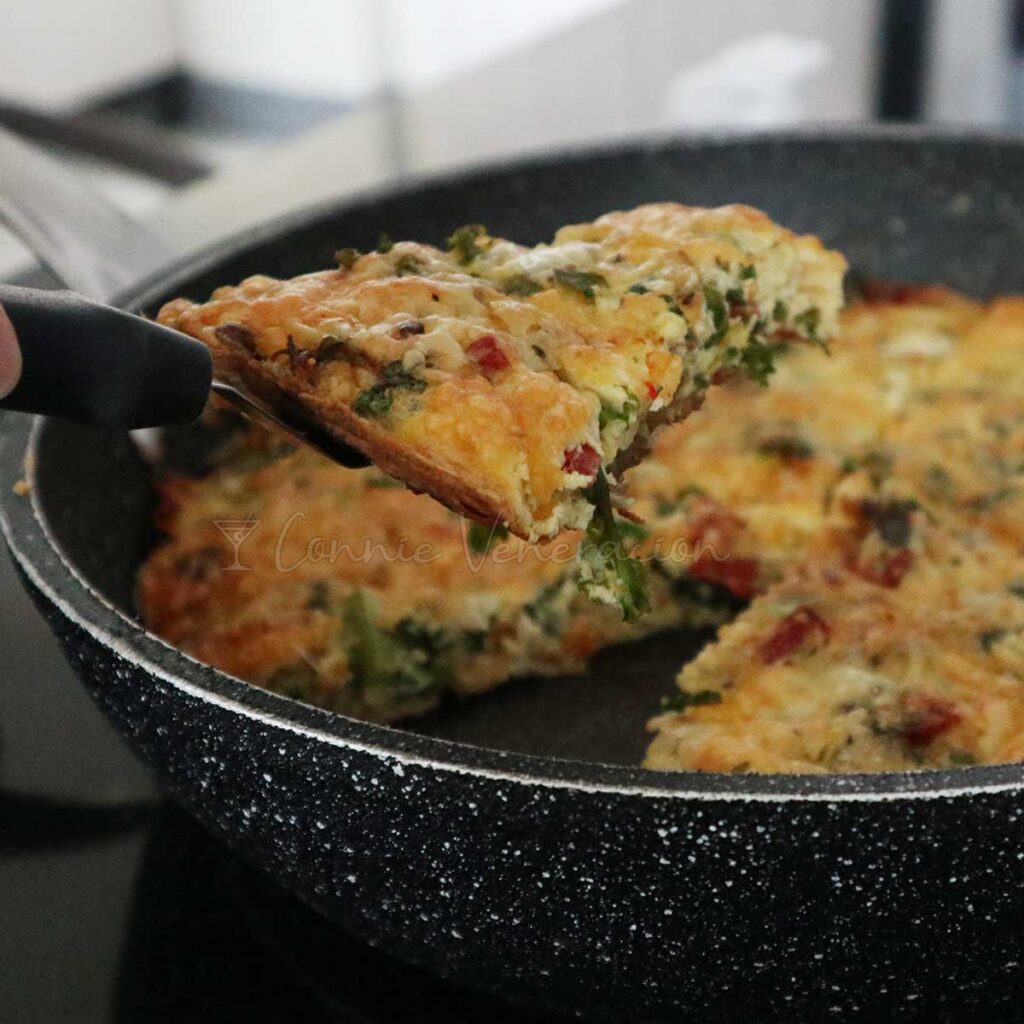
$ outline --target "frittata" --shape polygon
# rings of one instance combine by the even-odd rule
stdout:
[[[811,772],[899,770],[1024,760],[1024,373],[1024,299],[1000,299],[986,306],[941,289],[875,289],[846,311],[831,358],[802,345],[780,353],[770,389],[737,380],[714,390],[702,411],[659,435],[650,456],[626,475],[631,545],[652,564],[654,615],[632,625],[579,597],[570,584],[576,534],[539,549],[465,523],[427,499],[413,496],[376,471],[347,472],[301,452],[269,462],[268,442],[254,432],[207,479],[166,481],[162,525],[170,539],[155,551],[139,578],[143,619],[169,641],[244,678],[350,713],[381,719],[400,718],[432,706],[444,690],[478,693],[518,674],[574,670],[599,648],[669,624],[721,625],[718,637],[683,672],[653,722],[647,765],[670,770]],[[291,573],[277,571],[274,551],[281,526],[296,510],[307,513],[286,535],[284,562],[301,560],[317,537],[434,544],[444,557],[425,565],[383,560],[307,560]],[[254,514],[262,523],[240,552],[253,572],[222,572],[233,552],[211,520]],[[533,556],[564,543],[568,549],[547,561]],[[489,545],[491,551],[476,574],[470,559]]]
[[[775,560],[779,578],[683,672],[663,714],[655,719],[647,764],[653,768],[772,772],[882,771],[1024,760],[1024,537],[1019,500],[1024,487],[1024,379],[1017,369],[1024,354],[1024,302],[1000,299],[986,309],[938,290],[904,295],[902,302],[866,303],[848,312],[842,345],[826,369],[794,359],[789,371],[807,370],[807,394],[829,398],[820,377],[854,383],[865,408],[850,423],[872,427],[861,439],[840,430],[830,472],[805,497],[815,521],[784,558]],[[787,512],[790,523],[809,519]],[[763,404],[783,399],[781,390]]]
[[[270,689],[347,714],[384,722],[432,709],[444,693],[476,694],[516,675],[578,671],[595,651],[614,640],[673,623],[680,615],[663,580],[652,580],[653,607],[640,623],[628,626],[611,608],[585,600],[574,583],[578,535],[568,534],[540,547],[461,518],[426,496],[416,495],[375,469],[348,471],[307,450],[296,450],[251,427],[219,455],[219,465],[204,478],[166,477],[161,482],[157,526],[169,539],[153,552],[138,577],[138,605],[147,627],[201,660]],[[252,533],[239,543],[237,568],[227,527],[249,523]]]
[[[384,243],[374,253],[339,252],[339,268],[283,281],[259,276],[217,291],[207,303],[174,300],[161,310],[160,321],[195,336],[211,347],[219,374],[268,399],[295,397],[331,432],[368,455],[383,471],[479,523],[500,525],[533,542],[590,525],[580,578],[592,598],[620,604],[629,619],[643,612],[643,588],[620,556],[612,511],[612,490],[621,471],[640,459],[657,427],[679,419],[700,405],[710,385],[729,373],[743,371],[764,383],[772,367],[772,343],[801,339],[824,345],[833,333],[842,301],[843,258],[810,236],[796,236],[747,206],[697,209],[663,202],[559,230],[552,243],[528,248],[490,236],[478,225],[454,232],[447,252],[415,242]]]

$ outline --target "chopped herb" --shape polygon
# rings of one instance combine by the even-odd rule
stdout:
[[[390,236],[386,232],[382,232],[379,236],[376,248],[377,251],[382,254],[387,254],[393,249],[394,243]]]
[[[873,450],[864,454],[860,462],[860,466],[867,471],[871,483],[877,490],[885,480],[891,473],[893,466],[893,457],[885,451]]]
[[[689,573],[674,577],[661,570],[662,575],[668,575],[672,595],[681,605],[695,607],[710,613],[715,620],[727,621],[748,605],[748,601],[738,597],[722,583],[697,578]],[[659,563],[654,562],[656,569],[660,569]]]
[[[960,750],[954,750],[949,752],[949,760],[951,764],[958,766],[970,766],[978,764],[977,758],[969,752]]]
[[[684,500],[691,496],[707,496],[707,491],[699,485],[692,483],[681,488],[677,494],[678,500]]]
[[[617,522],[621,536],[625,542],[630,542],[636,544],[640,543],[645,540],[650,536],[650,532],[644,525],[620,518]]]
[[[815,306],[807,309],[794,317],[794,323],[803,329],[809,340],[820,347],[828,354],[829,350],[828,344],[820,337],[819,332],[821,317],[820,309]]]
[[[421,274],[423,270],[423,266],[421,262],[413,256],[409,254],[404,254],[398,258],[395,264],[395,269],[396,275],[400,277],[407,276],[415,276]]]
[[[353,403],[352,408],[358,415],[366,417],[380,417],[388,414],[392,407],[394,391],[402,389],[417,392],[423,391],[428,385],[425,381],[410,374],[403,366],[400,359],[385,365],[381,380],[359,394]]]
[[[1019,488],[1011,485],[1006,485],[988,493],[977,496],[968,502],[968,506],[972,511],[981,512],[987,511],[1001,503],[1016,496],[1019,492]]]
[[[486,644],[489,634],[487,630],[465,630],[462,635],[462,643],[464,648],[471,653],[482,653],[486,648]]]
[[[305,661],[280,667],[271,674],[266,683],[267,688],[275,692],[294,699],[307,699],[317,680],[317,673],[314,667]]]
[[[628,426],[634,421],[639,411],[639,401],[634,395],[629,395],[620,408],[602,400],[599,415],[599,429],[602,431],[613,422],[622,422]]]
[[[1014,596],[1024,599],[1024,578],[1018,578],[1007,585],[1006,590]]]
[[[663,517],[671,515],[678,511],[685,500],[691,496],[706,496],[706,490],[695,484],[689,484],[677,491],[675,497],[670,499],[662,495],[656,496],[656,512],[659,517]]]
[[[437,657],[440,651],[435,635],[418,629],[411,620],[405,620],[391,633],[377,623],[364,592],[357,590],[345,601],[344,612],[345,637],[350,664],[355,680],[370,705],[398,702],[425,695],[441,688],[448,680],[450,667]]]
[[[382,475],[376,475],[367,480],[367,486],[374,489],[389,489],[402,488],[405,486],[403,482],[388,476]]]
[[[980,647],[987,653],[991,653],[996,644],[1007,635],[1007,630],[999,628],[980,632],[977,636]]]
[[[803,328],[808,335],[813,340],[817,340],[821,317],[820,309],[817,307],[811,307],[794,316],[794,323]]]
[[[756,279],[757,275],[756,267],[752,264],[741,266],[738,276],[740,280],[751,280]]]
[[[450,235],[447,241],[448,249],[458,256],[460,263],[466,265],[482,254],[485,250],[477,244],[477,238],[487,235],[487,229],[481,224],[468,224],[457,229]]]
[[[609,486],[603,471],[599,471],[597,476],[587,493],[587,498],[594,506],[594,513],[578,550],[581,589],[592,599],[609,603],[616,601],[621,608],[626,621],[636,621],[650,607],[646,590],[647,578],[646,566],[628,556],[623,545],[621,533],[612,508]]]
[[[661,709],[666,712],[681,713],[693,707],[711,705],[721,703],[722,695],[717,691],[706,689],[694,692],[682,691],[672,694],[661,699]]]
[[[725,295],[726,301],[732,304],[744,304],[746,301],[746,296],[742,288],[738,287],[735,287],[728,290]]]
[[[649,293],[650,289],[641,283],[636,283],[629,288],[628,291],[635,294],[645,294]]]
[[[557,636],[560,630],[561,622],[561,613],[558,607],[565,589],[565,578],[559,578],[541,589],[536,598],[524,607],[524,611],[527,616],[536,622],[544,633],[550,636]]]
[[[739,356],[739,361],[748,376],[762,387],[767,386],[769,378],[774,371],[774,355],[772,347],[751,338]]]
[[[772,315],[772,319],[776,322],[783,322],[788,316],[788,307],[785,301],[781,299],[777,299],[773,306]]]
[[[710,386],[707,377],[701,373],[695,373],[693,377],[693,385],[695,389],[704,391]]]
[[[767,439],[761,442],[757,449],[759,454],[769,456],[776,456],[787,461],[806,461],[814,458],[815,452],[814,448],[807,440],[797,436],[781,434]]]
[[[452,646],[452,641],[441,627],[428,625],[410,616],[405,616],[394,625],[394,636],[409,648],[416,648],[431,654],[438,654]]]
[[[930,494],[945,501],[952,501],[955,496],[955,487],[951,476],[944,466],[934,462],[926,468],[925,475],[925,481],[926,487]]]
[[[426,381],[416,377],[406,370],[400,361],[396,360],[386,365],[383,372],[383,380],[392,387],[408,389],[419,392],[427,387]]]
[[[501,283],[501,289],[507,295],[519,297],[527,297],[543,290],[543,286],[526,274],[519,273],[511,276]]]
[[[868,499],[861,502],[859,507],[861,512],[887,546],[903,550],[908,546],[912,533],[912,514],[920,505],[915,499],[894,499],[883,501]]]
[[[711,316],[714,328],[714,332],[707,344],[711,345],[719,341],[724,337],[728,327],[728,311],[721,291],[715,286],[709,284],[704,286],[703,291],[705,306]]]
[[[476,554],[486,554],[495,542],[507,539],[508,535],[507,529],[499,524],[485,525],[475,522],[471,522],[468,529],[467,538],[470,549]]]
[[[569,290],[577,292],[590,302],[594,301],[596,287],[607,287],[607,281],[603,275],[597,273],[570,268],[556,268],[553,273],[553,279],[559,285]]]
[[[391,411],[393,400],[390,387],[385,384],[378,382],[360,393],[352,404],[353,411],[359,416],[379,418],[385,416]]]
[[[656,499],[655,510],[657,515],[662,518],[674,515],[680,508],[679,502],[671,500],[663,496],[658,496]]]
[[[340,267],[348,271],[360,257],[361,253],[356,248],[343,248],[335,252],[334,258]]]

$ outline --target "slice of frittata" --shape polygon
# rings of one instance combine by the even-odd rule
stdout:
[[[645,606],[641,573],[623,554],[611,506],[618,475],[644,455],[654,430],[698,408],[710,384],[736,371],[765,382],[772,369],[772,344],[798,339],[824,344],[836,327],[845,261],[814,238],[795,235],[749,207],[730,206],[709,210],[657,203],[560,230],[552,243],[527,249],[470,226],[454,233],[447,252],[411,241],[381,246],[373,253],[340,252],[338,268],[283,281],[260,276],[218,291],[203,305],[179,299],[164,306],[159,319],[208,343],[220,375],[268,398],[295,397],[340,439],[362,451],[385,472],[478,522],[501,525],[526,540],[550,538],[566,527],[587,530],[581,580],[591,597],[621,604],[627,617],[636,617]]]
[[[857,394],[862,413],[830,431],[834,474],[807,488],[817,507],[787,512],[790,527],[811,525],[784,559],[776,559],[779,577],[678,676],[678,691],[666,698],[664,713],[654,719],[647,765],[658,769],[808,773],[904,770],[1019,761],[1024,757],[1024,501],[1024,390],[1019,369],[1024,348],[1024,301],[1001,298],[986,308],[937,289],[909,289],[853,307],[846,315],[841,354],[815,373],[810,391],[826,407],[840,403],[828,378]],[[752,503],[740,506],[755,529],[770,521]],[[717,571],[728,577],[732,560],[726,547]],[[809,437],[825,418],[811,416]],[[793,447],[796,463],[813,464]],[[861,437],[852,425],[871,426]]]
[[[352,716],[391,722],[427,712],[447,694],[476,695],[516,676],[579,672],[593,653],[612,642],[676,623],[682,611],[658,577],[651,582],[651,610],[640,623],[626,624],[613,608],[588,601],[575,586],[576,533],[536,547],[495,529],[466,521],[426,496],[416,495],[375,469],[347,470],[306,449],[295,449],[254,426],[235,436],[218,454],[215,467],[203,477],[164,476],[157,482],[161,499],[156,522],[163,538],[138,573],[137,604],[146,627],[200,660],[271,690]],[[250,532],[236,553],[221,527],[233,521],[249,524]]]

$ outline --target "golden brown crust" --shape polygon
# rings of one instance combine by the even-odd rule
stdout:
[[[487,493],[396,440],[372,421],[354,413],[350,406],[340,405],[321,398],[312,390],[304,389],[295,378],[279,379],[267,370],[266,365],[219,344],[214,350],[219,373],[226,382],[240,384],[272,406],[280,403],[282,391],[299,402],[316,417],[320,426],[343,443],[358,449],[383,472],[403,482],[416,494],[428,494],[454,511],[483,523],[510,523],[517,521],[517,510],[503,503],[498,493]]]
[[[519,673],[574,671],[600,647],[674,621],[720,623],[746,599],[753,602],[679,677],[683,693],[721,695],[657,718],[648,764],[657,768],[715,771],[830,771],[899,770],[1024,759],[1024,388],[1018,368],[1024,348],[1024,300],[1003,298],[986,307],[939,289],[860,305],[845,313],[843,333],[831,359],[806,346],[790,350],[767,391],[742,382],[715,389],[704,410],[659,437],[651,456],[629,474],[627,486],[646,533],[639,551],[659,555],[654,619],[628,627],[564,589],[550,596],[573,551],[558,562],[517,558],[535,549],[510,540],[511,561],[491,555],[474,571],[456,519],[435,503],[381,483],[372,471],[349,473],[302,453],[264,468],[225,470],[204,482],[169,481],[160,518],[173,539],[154,553],[140,577],[140,606],[149,626],[193,654],[246,678],[348,713],[389,720],[423,712],[436,697],[366,696],[347,659],[348,625],[340,611],[306,607],[317,584],[329,583],[336,604],[357,588],[374,599],[382,629],[393,630],[405,617],[477,641],[479,651],[458,650],[453,673],[443,685],[460,693],[480,693]],[[444,558],[426,565],[351,561],[311,563],[283,575],[274,566],[274,540],[281,523],[296,510],[309,513],[284,553],[293,562],[315,536],[429,541]],[[263,523],[241,551],[252,573],[221,573],[232,552],[211,522],[252,511]]]
[[[766,344],[774,336],[825,341],[841,301],[842,259],[811,238],[798,238],[746,206],[706,210],[656,203],[561,230],[553,244],[527,249],[479,233],[464,240],[461,255],[411,243],[346,261],[345,269],[310,274],[284,282],[258,276],[219,291],[204,305],[176,299],[162,310],[159,319],[209,344],[220,375],[257,391],[265,401],[294,399],[342,441],[359,449],[391,474],[476,520],[502,522],[520,537],[536,539],[587,524],[592,511],[586,495],[601,467],[611,473],[638,460],[655,429],[698,406],[708,385],[731,366],[763,377],[769,370]]]
[[[1024,300],[999,299],[986,308],[941,289],[886,290],[850,310],[834,359],[814,365],[797,357],[761,404],[775,421],[799,424],[801,432],[789,435],[789,468],[774,454],[759,473],[740,436],[729,437],[722,392],[711,398],[719,413],[707,428],[721,437],[715,485],[721,498],[746,504],[742,551],[757,551],[778,570],[749,608],[680,673],[675,709],[655,719],[647,764],[660,769],[777,772],[883,771],[1016,761],[1024,757],[1024,530],[1024,393],[1018,368],[1024,349]],[[711,477],[702,447],[709,437],[693,434],[679,454],[695,470]],[[782,485],[803,472],[807,487],[787,498]],[[760,417],[750,408],[743,429],[755,428]],[[696,421],[679,429],[680,436],[701,428]]]

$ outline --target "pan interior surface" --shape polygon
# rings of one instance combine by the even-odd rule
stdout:
[[[1007,140],[934,139],[871,132],[859,134],[654,143],[594,153],[569,154],[507,169],[490,169],[292,217],[239,238],[168,274],[160,283],[125,298],[125,304],[151,314],[167,299],[182,294],[202,299],[216,287],[258,272],[287,277],[331,264],[333,251],[348,246],[372,249],[380,232],[439,243],[462,222],[484,222],[493,232],[530,243],[550,235],[558,225],[657,199],[711,206],[740,198],[796,229],[813,232],[848,255],[856,272],[870,276],[945,284],[978,295],[1022,290],[1024,275],[1024,146]],[[646,745],[645,725],[682,663],[698,651],[708,635],[675,631],[601,653],[585,675],[561,679],[519,680],[486,697],[446,707],[407,728],[426,737],[454,740],[497,751],[616,765],[638,765]],[[129,438],[51,421],[38,435],[35,500],[58,547],[87,583],[121,612],[132,616],[134,575],[156,537],[151,524],[154,500],[150,471]],[[171,439],[179,457],[201,460],[203,443],[185,429]],[[951,773],[924,773],[948,786]],[[979,769],[960,774],[980,781]]]

